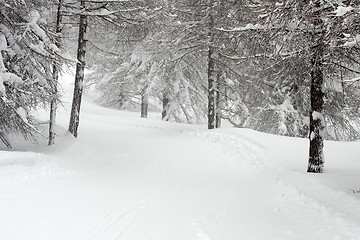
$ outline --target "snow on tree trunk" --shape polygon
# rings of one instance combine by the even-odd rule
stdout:
[[[167,94],[168,93],[164,93],[162,101],[163,105],[162,114],[162,120],[168,121],[169,119],[169,114],[168,110],[169,110],[170,99]]]
[[[208,64],[207,68],[208,78],[208,129],[214,129],[216,125],[216,88],[216,78],[215,61],[214,57],[215,53],[214,44],[214,17],[212,12],[213,8],[213,0],[208,0],[208,7],[207,11],[208,17],[208,39],[209,43],[208,50]]]
[[[53,71],[52,75],[53,77],[53,81],[51,85],[52,91],[52,99],[50,105],[50,111],[49,132],[49,138],[48,145],[52,145],[55,144],[55,139],[56,133],[54,127],[56,123],[57,100],[57,95],[58,91],[57,87],[58,83],[59,73],[60,68],[58,64],[54,62],[53,67]],[[62,10],[63,0],[59,0],[58,4],[57,15],[56,28],[56,32],[58,35],[56,38],[56,43],[55,43],[58,48],[60,48],[60,43],[61,37],[59,36],[61,32],[62,28]]]
[[[310,121],[310,131],[309,138],[310,142],[309,153],[308,167],[307,172],[320,173],[323,171],[324,158],[323,151],[324,132],[325,126],[325,119],[323,114],[324,100],[324,95],[323,88],[324,90],[323,67],[324,50],[323,35],[323,21],[319,17],[320,15],[318,13],[314,16],[317,16],[314,22],[314,26],[316,33],[314,33],[315,41],[316,45],[312,49],[312,57],[311,62],[312,66],[311,73],[311,83],[310,96],[311,100]],[[318,6],[321,3],[317,2]]]
[[[148,96],[145,92],[143,95],[142,93],[141,100],[141,118],[147,118],[148,114]]]
[[[78,62],[76,66],[75,84],[73,97],[71,113],[69,127],[69,132],[73,134],[75,138],[78,136],[79,116],[81,104],[82,95],[83,87],[84,74],[85,64],[86,42],[87,16],[85,15],[80,15],[79,32],[78,42],[77,57]],[[85,9],[85,1],[81,1],[81,8]]]

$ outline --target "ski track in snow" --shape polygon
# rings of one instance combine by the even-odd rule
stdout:
[[[295,172],[285,173],[268,155],[269,149],[245,136],[216,130],[212,131],[202,130],[198,127],[162,122],[156,120],[130,118],[114,110],[106,109],[85,102],[85,110],[81,115],[79,138],[67,144],[59,142],[66,149],[48,149],[41,153],[0,152],[6,156],[0,160],[0,191],[5,197],[0,200],[0,239],[13,240],[167,240],[236,240],[240,239],[299,240],[360,240],[360,204],[358,199],[318,184],[313,177]],[[346,207],[322,196],[323,191],[325,196],[331,196],[345,201]],[[302,188],[302,181],[309,185],[316,184],[314,188]],[[67,135],[62,141],[70,140]]]

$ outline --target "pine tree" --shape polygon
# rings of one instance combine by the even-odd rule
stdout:
[[[0,25],[0,101],[0,137],[7,147],[11,146],[6,134],[19,134],[25,138],[34,140],[41,133],[37,130],[38,124],[36,120],[29,113],[41,106],[46,108],[52,99],[51,86],[53,82],[51,70],[52,65],[57,59],[61,53],[51,37],[50,32],[45,21],[37,10],[35,10],[38,5],[21,1],[14,1],[10,3],[1,2]]]
[[[49,131],[49,138],[48,145],[52,145],[55,144],[55,140],[56,134],[55,130],[56,118],[57,104],[58,86],[58,82],[60,69],[59,64],[55,62],[53,65],[52,75],[53,77],[53,81],[51,86],[52,90],[52,97],[50,105],[50,110]],[[61,43],[61,36],[60,36],[62,29],[62,18],[63,18],[62,14],[63,2],[65,0],[59,0],[57,8],[56,26],[56,30],[55,33],[57,34],[56,39],[56,43],[55,43],[58,48],[60,48]]]

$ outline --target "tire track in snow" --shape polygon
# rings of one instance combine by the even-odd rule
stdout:
[[[148,205],[151,200],[148,199],[134,205],[135,206],[127,207],[122,206],[111,210],[110,212],[99,219],[96,219],[101,223],[92,228],[86,239],[91,240],[101,240],[105,239],[114,240],[120,239],[123,235],[131,226],[143,213],[146,209]]]
[[[268,160],[265,156],[266,151],[263,147],[238,136],[230,136],[219,133],[198,131],[194,132],[190,131],[184,131],[191,135],[209,140],[213,144],[220,144],[228,151],[236,152],[239,157],[237,161],[229,163],[231,169],[233,164],[237,165],[240,163],[245,171],[251,171],[256,179],[260,177],[253,174],[262,174],[262,179],[272,179],[271,183],[266,183],[268,188],[273,188],[277,195],[282,197],[278,197],[278,207],[274,207],[274,212],[278,212],[282,215],[289,219],[296,218],[296,214],[302,214],[301,210],[294,212],[294,206],[298,206],[298,209],[309,208],[309,211],[306,213],[310,219],[316,219],[321,222],[325,222],[330,227],[326,227],[329,231],[333,228],[342,229],[340,236],[346,236],[350,239],[358,232],[357,227],[352,223],[348,221],[342,216],[337,214],[334,210],[329,208],[317,201],[311,198],[297,188],[296,186],[288,184],[284,186],[285,181],[274,171],[275,168],[269,164]],[[160,145],[150,144],[147,149],[148,156],[140,156],[138,164],[140,169],[144,170],[144,176],[151,181],[159,172],[155,171],[158,166],[159,162],[151,162],[155,159],[161,160],[169,158],[169,156],[164,155],[157,151],[150,149],[158,149]],[[134,126],[138,132],[151,129],[154,132],[167,130],[162,128],[150,128],[145,125],[143,126],[135,124]],[[217,206],[218,210],[210,210],[212,216],[217,215],[222,216],[222,209],[226,209],[227,202],[225,201],[221,204]],[[311,223],[323,232],[323,224],[319,224],[316,220],[310,220]],[[229,192],[230,198],[235,190],[233,186],[229,186],[225,191]],[[167,175],[160,178],[166,179]],[[174,167],[176,172],[179,168]],[[190,234],[193,238],[195,233]],[[307,226],[311,225],[305,224]]]
[[[146,125],[147,121],[137,120],[133,123],[120,122],[120,116],[112,116],[103,123],[104,117],[84,115],[82,124],[89,129],[97,127],[100,133],[103,127],[107,129],[105,139],[116,135],[130,137],[116,143],[120,145],[126,142],[126,151],[109,157],[127,158],[132,161],[110,161],[101,167],[105,178],[109,178],[108,183],[114,185],[103,194],[98,188],[95,193],[111,197],[110,191],[116,190],[116,185],[126,179],[115,176],[117,170],[123,168],[122,164],[132,164],[130,170],[137,178],[130,176],[127,184],[133,188],[119,189],[120,193],[103,203],[111,205],[90,220],[85,218],[86,232],[72,232],[72,237],[63,239],[114,240],[138,239],[155,240],[167,240],[173,234],[172,240],[207,240],[224,239],[228,240],[245,239],[249,236],[264,236],[257,232],[268,232],[268,239],[285,240],[300,239],[300,232],[313,232],[317,238],[333,240],[337,239],[356,240],[359,235],[354,222],[350,221],[306,194],[282,176],[278,175],[266,156],[266,149],[244,137],[210,131],[194,131],[189,128],[183,129],[169,125],[169,129],[163,127]],[[238,234],[235,239],[233,234],[221,236],[214,234],[220,227]],[[274,220],[278,218],[279,223],[268,223],[265,214],[271,214]],[[306,223],[297,221],[298,215],[306,215],[310,221]],[[116,149],[113,145],[102,144],[100,148],[105,148],[109,151]],[[148,226],[141,233],[141,237],[137,233],[145,222]],[[281,233],[287,223],[291,227],[287,232]],[[203,151],[208,153],[197,158],[193,156]],[[304,234],[302,239],[311,239],[308,234]],[[84,210],[94,207],[91,202]],[[259,231],[249,232],[252,227]],[[94,173],[98,165],[90,170]],[[210,142],[205,147],[204,140]],[[214,162],[207,162],[209,157]],[[167,149],[163,150],[165,141]],[[214,160],[214,155],[220,155]],[[110,160],[105,157],[102,161]],[[220,148],[225,150],[221,154]],[[53,224],[57,224],[55,218]]]
[[[197,200],[194,202],[193,198],[197,198],[196,196],[192,197],[192,188],[186,189],[197,182],[193,182],[198,180],[200,168],[191,169],[189,164],[193,164],[197,157],[191,156],[191,153],[183,154],[178,152],[178,141],[170,142],[174,140],[171,136],[169,145],[168,141],[163,139],[163,134],[156,138],[142,140],[138,139],[141,135],[127,140],[135,144],[128,144],[133,147],[127,151],[132,154],[128,156],[133,158],[133,162],[137,167],[138,171],[141,172],[141,180],[134,185],[134,188],[145,187],[139,185],[143,185],[152,187],[147,194],[154,197],[149,205],[162,206],[166,204],[174,205],[175,210],[178,203],[177,196],[185,195],[190,206],[185,205],[180,207],[187,211],[195,204],[194,209],[199,207]],[[189,239],[205,239],[205,235],[204,231],[198,229],[194,230],[193,226],[188,227],[188,218],[181,213],[178,215],[177,209],[174,213],[161,213],[161,216],[168,216],[170,215],[182,219],[181,223],[173,230],[179,234],[184,234],[183,231],[189,232]],[[117,237],[121,238],[125,232],[134,227],[132,226],[141,216],[135,218],[122,232],[113,231],[114,227],[107,225],[116,224],[113,226],[118,226],[123,221],[112,223],[107,220],[95,229],[95,235],[101,235],[102,230],[108,228],[115,240]],[[199,222],[210,209],[203,209],[196,214],[196,218]],[[152,218],[158,210],[153,206],[151,210],[147,212],[147,217]],[[124,214],[114,208],[112,216],[119,218]],[[96,239],[93,232],[88,239]],[[162,147],[171,148],[163,151]],[[188,156],[184,159],[179,157]],[[211,185],[206,188],[211,189]],[[170,151],[174,153],[169,155]],[[163,199],[169,199],[169,202]],[[206,174],[206,178],[210,177]],[[142,149],[140,152],[138,148]]]
[[[163,184],[169,179],[168,172],[169,169],[163,164],[163,160],[168,159],[169,156],[158,151],[159,146],[148,141],[141,141],[141,134],[137,134],[127,139],[127,153],[121,157],[130,158],[134,169],[136,177],[131,184],[132,188],[126,192],[122,192],[127,198],[127,200],[120,201],[118,206],[111,202],[111,204],[117,207],[108,210],[112,213],[104,215],[104,216],[92,223],[87,223],[92,229],[86,239],[121,239],[123,236],[144,213],[151,202],[156,199],[160,192],[167,191]],[[116,164],[112,167],[121,167],[120,163]]]

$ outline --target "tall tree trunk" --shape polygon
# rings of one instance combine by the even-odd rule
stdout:
[[[49,132],[49,138],[48,145],[52,145],[55,144],[55,139],[56,133],[54,128],[56,123],[57,100],[58,88],[59,69],[60,67],[58,63],[54,63],[53,66],[53,71],[52,75],[53,77],[51,85],[52,95],[52,99],[50,105],[50,111]],[[56,43],[55,43],[58,48],[60,48],[61,42],[61,36],[59,36],[62,30],[62,10],[63,0],[59,0],[58,5],[57,13],[56,30]]]
[[[214,54],[214,50],[213,47],[209,47],[209,53],[208,51],[209,56],[208,63],[208,129],[214,129],[216,124],[216,102],[215,104],[216,98],[216,77],[215,66],[215,62],[212,56]]]
[[[141,100],[141,118],[147,118],[148,114],[148,96],[145,92],[143,95],[142,93]]]
[[[208,64],[207,68],[208,78],[208,129],[214,129],[216,124],[216,102],[215,104],[216,98],[216,78],[215,61],[214,56],[215,58],[214,39],[214,27],[213,4],[213,0],[208,0],[208,6],[207,10],[208,18],[208,42],[209,40],[208,47]]]
[[[223,93],[222,95],[223,87],[223,82],[221,73],[220,70],[217,74],[217,82],[216,99],[216,128],[220,128],[221,126],[221,109],[222,99]]]
[[[76,66],[75,84],[73,97],[71,113],[69,127],[69,132],[73,134],[76,138],[78,135],[79,118],[81,103],[83,88],[84,73],[85,65],[86,42],[87,16],[85,15],[80,15],[79,34],[78,41],[77,58],[78,62]],[[81,8],[85,10],[85,1],[81,1]]]
[[[169,120],[169,116],[168,116],[169,114],[168,109],[169,111],[170,98],[169,98],[167,93],[164,93],[163,95],[162,104],[163,102],[162,116],[162,120],[168,121]]]
[[[323,90],[324,86],[323,71],[324,45],[323,40],[323,21],[319,17],[319,13],[316,13],[316,18],[314,21],[314,27],[315,31],[314,33],[315,41],[316,45],[312,49],[312,57],[311,62],[312,66],[311,71],[311,83],[310,96],[311,100],[310,123],[310,133],[309,138],[310,142],[309,153],[308,167],[307,172],[320,173],[323,171],[324,158],[323,153],[324,130],[325,128],[325,119],[323,114],[324,98],[324,94]],[[316,5],[319,5],[320,5],[319,0]],[[319,10],[319,6],[317,6]]]

